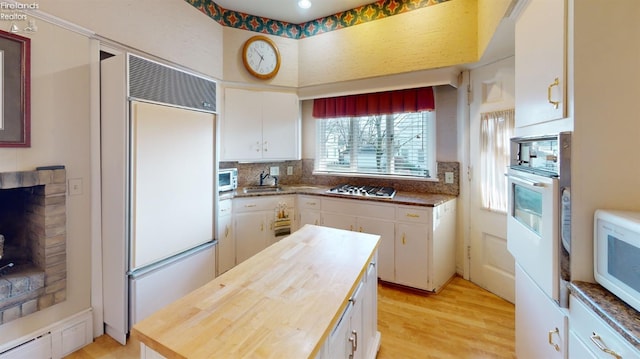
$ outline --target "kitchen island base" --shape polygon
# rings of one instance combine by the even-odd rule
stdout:
[[[235,358],[244,357],[267,358],[375,358],[380,345],[380,334],[377,328],[377,251],[380,236],[323,227],[307,225],[288,237],[274,244],[200,288],[155,313],[132,328],[132,336],[141,342],[141,358]]]

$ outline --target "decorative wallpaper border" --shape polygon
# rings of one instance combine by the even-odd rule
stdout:
[[[300,24],[295,24],[256,16],[222,8],[211,0],[184,0],[222,25],[239,29],[295,39],[300,39],[380,19],[418,9],[442,3],[451,0],[382,0],[350,10]]]

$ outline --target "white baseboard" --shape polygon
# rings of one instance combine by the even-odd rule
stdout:
[[[63,320],[59,321],[30,334],[0,346],[0,359],[46,359],[50,358],[57,359],[61,358],[93,342],[93,318],[91,309],[87,309]]]

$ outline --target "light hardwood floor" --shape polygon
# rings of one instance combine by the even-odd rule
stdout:
[[[382,335],[382,342],[377,359],[420,358],[465,358],[469,359],[492,358],[515,358],[515,322],[514,305],[459,277],[455,277],[439,294],[423,294],[387,285],[378,285],[378,328]],[[127,346],[122,346],[106,335],[98,338],[90,345],[66,357],[68,359],[122,359],[139,357],[139,343],[129,339]]]

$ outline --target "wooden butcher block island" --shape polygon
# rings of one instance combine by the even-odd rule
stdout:
[[[274,244],[195,291],[155,313],[132,328],[131,335],[141,341],[141,358],[347,358],[351,356],[358,358],[374,358],[380,345],[380,335],[377,329],[377,283],[376,258],[379,236],[318,226],[306,225],[288,237]]]

